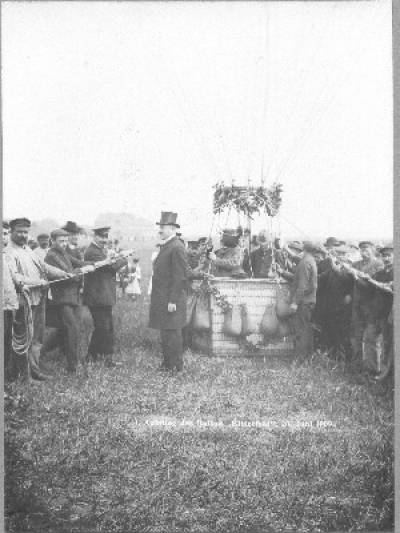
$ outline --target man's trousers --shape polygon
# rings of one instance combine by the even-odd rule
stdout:
[[[314,349],[312,321],[311,321],[314,304],[307,304],[299,303],[294,319],[294,328],[295,332],[294,339],[296,356],[300,359],[304,359],[313,353]]]
[[[173,369],[182,370],[183,366],[183,346],[182,329],[164,329],[160,331],[161,335],[161,341],[163,358],[163,362],[162,366],[167,369]]]
[[[97,360],[99,355],[105,355],[107,359],[111,359],[114,349],[114,336],[113,325],[112,306],[89,306],[90,311],[93,319],[94,329],[89,345],[87,359]]]
[[[60,320],[61,332],[61,348],[66,358],[67,364],[67,368],[69,372],[75,372],[77,367],[78,362],[80,330],[80,305],[69,305],[65,304],[57,306]]]
[[[4,377],[6,381],[13,379],[15,373],[13,352],[12,347],[12,332],[13,320],[14,314],[12,310],[6,310],[3,312],[4,320]]]

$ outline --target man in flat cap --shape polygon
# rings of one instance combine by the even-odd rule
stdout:
[[[69,273],[61,269],[49,265],[43,261],[27,246],[28,234],[31,224],[27,218],[18,218],[10,221],[11,235],[11,241],[7,248],[6,252],[21,277],[23,284],[29,288],[29,304],[32,310],[33,324],[33,336],[31,344],[28,350],[27,359],[22,362],[26,364],[21,370],[23,374],[30,376],[35,379],[43,380],[47,378],[41,371],[39,366],[40,354],[43,341],[45,322],[45,303],[48,284],[48,280],[60,279],[70,277]],[[23,307],[20,306],[18,313],[23,314]]]
[[[259,248],[251,252],[250,257],[251,267],[254,278],[268,278],[272,273],[272,267],[275,257],[274,249],[272,245],[272,236],[265,230],[261,230],[258,236],[258,240]]]
[[[224,228],[221,239],[221,248],[215,252],[211,252],[208,256],[212,263],[212,268],[211,273],[217,277],[232,277],[244,274],[243,265],[243,255],[239,245],[240,233],[237,229]]]
[[[45,258],[49,249],[50,243],[50,236],[46,233],[42,233],[37,236],[37,240],[38,246],[34,250],[35,254],[37,255],[44,261]]]
[[[162,212],[160,221],[156,223],[159,227],[159,235],[162,241],[159,252],[153,263],[152,290],[151,294],[149,327],[160,330],[163,359],[161,369],[170,370],[175,369],[179,371],[183,369],[183,346],[182,329],[185,325],[186,317],[187,279],[188,268],[186,251],[184,245],[176,235],[176,230],[179,226],[176,221],[178,214],[171,212]]]
[[[66,280],[53,285],[52,288],[52,298],[53,312],[57,313],[61,332],[61,340],[60,344],[65,356],[67,364],[67,371],[70,373],[75,373],[77,368],[80,330],[80,296],[79,292],[80,286],[80,269],[75,267],[71,257],[66,251],[68,241],[69,233],[62,229],[57,229],[51,232],[52,247],[46,255],[45,262],[48,264],[61,269],[75,277]],[[78,265],[83,266],[80,260]]]
[[[15,263],[10,261],[9,257],[6,253],[6,248],[9,242],[9,233],[10,227],[8,223],[3,220],[3,297],[4,341],[4,371],[5,381],[9,381],[15,377],[16,365],[12,348],[13,322],[15,314],[19,307],[19,300],[18,293],[22,291],[23,287],[22,277],[18,274]]]
[[[105,365],[109,367],[116,366],[112,359],[114,350],[114,334],[112,308],[116,303],[116,273],[122,268],[126,266],[128,262],[126,258],[116,258],[113,263],[102,267],[85,277],[83,297],[83,303],[89,307],[93,320],[94,328],[88,349],[87,359],[96,361],[100,355],[105,356]],[[87,262],[94,262],[108,260],[107,246],[110,227],[98,227],[93,230],[94,235],[93,241],[84,252],[84,260]]]
[[[374,245],[371,241],[361,241],[359,244],[359,249],[361,256],[361,260],[356,262],[352,265],[361,275],[355,279],[353,294],[352,321],[352,326],[353,332],[352,336],[353,354],[353,359],[355,363],[362,364],[364,358],[363,351],[363,339],[367,325],[368,311],[368,306],[373,292],[372,288],[369,284],[365,284],[362,279],[362,273],[372,277],[383,268],[382,260],[376,257]],[[376,354],[368,356],[371,359],[376,359]],[[374,351],[371,346],[369,350],[370,353]]]
[[[305,241],[303,247],[303,255],[296,267],[292,284],[290,288],[291,300],[291,308],[294,313],[295,345],[295,350],[297,357],[301,360],[312,354],[314,350],[312,320],[312,316],[316,301],[317,281],[317,265],[314,256],[319,250],[317,246],[310,241]]]
[[[393,306],[393,292],[387,291],[370,284],[367,280],[360,279],[358,284],[364,291],[368,291],[369,299],[365,304],[363,311],[366,318],[366,326],[364,336],[363,366],[366,371],[378,375],[380,366],[377,355],[377,345],[381,334],[383,336],[382,367],[393,363],[387,360],[393,350],[393,322],[389,319]],[[393,289],[393,247],[389,246],[383,246],[380,251],[383,262],[383,267],[375,274],[371,276],[373,280],[377,281],[381,286]],[[387,372],[389,368],[381,368]]]

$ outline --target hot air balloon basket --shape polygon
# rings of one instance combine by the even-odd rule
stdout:
[[[205,331],[194,331],[193,340],[193,349],[209,356],[236,357],[261,356],[293,356],[293,339],[290,333],[290,328],[278,327],[276,333],[270,332],[265,334],[260,331],[261,324],[265,322],[265,312],[275,313],[277,298],[288,292],[288,284],[283,280],[279,280],[279,286],[276,280],[258,279],[241,279],[220,278],[207,281],[210,288],[207,292],[210,314],[210,329]],[[248,335],[227,335],[227,316],[230,321],[229,324],[232,328],[232,309],[241,308],[242,325]],[[277,320],[274,315],[272,323],[284,325],[281,319]],[[283,331],[287,336],[282,337],[279,333]],[[221,299],[218,294],[222,295],[222,306]],[[237,322],[233,330],[237,329]],[[246,315],[251,318],[246,320]],[[230,306],[225,305],[228,301]]]

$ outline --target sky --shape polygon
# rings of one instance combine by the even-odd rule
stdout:
[[[184,234],[201,234],[238,223],[237,214],[212,219],[213,186],[218,182],[241,185],[281,182],[284,190],[281,214],[272,221],[260,216],[254,223],[254,232],[268,224],[275,232],[298,237],[391,238],[393,225],[391,5],[389,1],[348,2],[2,2],[3,201],[4,217],[24,215],[34,220],[48,217],[91,225],[100,212],[128,212],[156,222],[161,210],[176,211]]]

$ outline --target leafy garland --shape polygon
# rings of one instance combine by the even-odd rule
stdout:
[[[225,313],[232,309],[232,304],[228,300],[226,296],[221,293],[217,287],[211,286],[208,280],[208,276],[205,276],[204,280],[196,291],[199,295],[200,293],[207,294],[211,294],[214,296],[216,304],[220,307],[224,313]]]
[[[275,216],[278,212],[282,201],[281,194],[283,189],[281,184],[275,182],[270,188],[260,187],[246,187],[228,186],[221,182],[214,186],[215,191],[213,198],[213,210],[215,214],[220,213],[227,208],[233,208],[238,211],[245,213],[250,218],[252,214],[259,213],[263,208],[267,212],[268,216]]]

